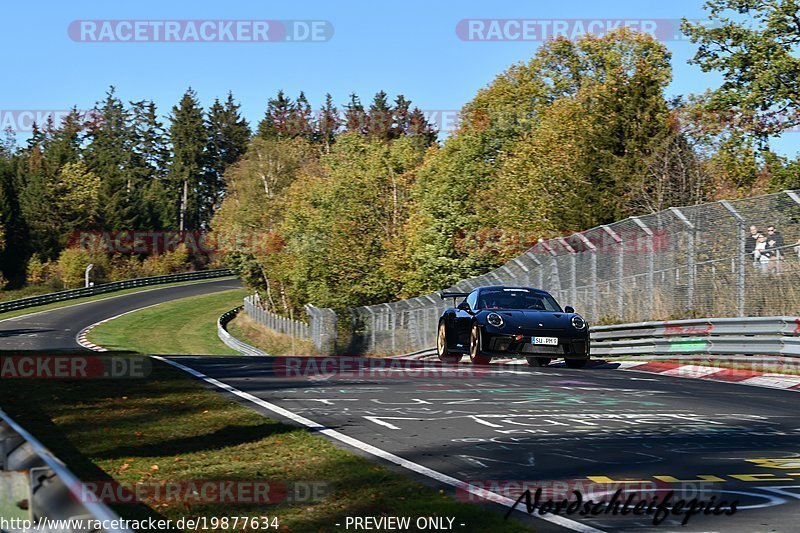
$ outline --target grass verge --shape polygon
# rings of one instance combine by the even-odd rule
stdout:
[[[95,327],[88,335],[89,341],[113,351],[127,351],[145,354],[186,354],[209,355],[234,355],[239,354],[220,341],[217,335],[216,323],[220,315],[242,303],[242,299],[249,293],[244,289],[235,289],[203,295],[187,297],[163,303],[127,314]]]
[[[111,292],[104,294],[69,300],[12,311],[0,313],[0,320],[6,319],[33,313],[66,307],[82,303],[110,298],[122,295],[153,290],[181,285],[188,285],[213,281],[236,279],[234,276],[202,280],[197,280],[172,283],[140,287]]]
[[[324,496],[317,501],[284,501],[266,505],[197,503],[147,494],[139,504],[112,505],[123,518],[130,519],[259,516],[277,517],[281,531],[304,532],[342,530],[334,526],[349,516],[428,516],[455,517],[455,528],[464,531],[530,532],[530,527],[515,520],[505,521],[501,514],[477,505],[461,502],[343,449],[304,430],[271,420],[208,389],[185,374],[155,360],[152,374],[147,380],[39,381],[34,388],[28,380],[6,381],[0,405],[62,459],[83,482],[115,480],[124,486],[228,480],[235,481],[268,480],[272,485],[312,482],[325,487]],[[209,531],[233,531],[230,526]],[[241,526],[234,531],[255,531]]]
[[[253,320],[242,311],[226,326],[229,332],[238,339],[262,350],[271,355],[281,356],[288,355],[321,355],[315,350],[312,342],[295,339],[288,335],[277,333],[261,325]]]

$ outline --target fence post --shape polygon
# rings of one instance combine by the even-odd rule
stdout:
[[[746,226],[746,221],[726,199],[719,202],[724,208],[728,210],[737,222],[738,230],[738,236],[737,279],[737,312],[740,317],[745,316],[746,291],[746,266],[747,262],[746,257],[745,245],[747,237]]]
[[[566,241],[563,237],[558,237],[558,242],[566,249],[569,254],[570,262],[570,286],[569,291],[570,297],[570,301],[569,305],[575,305],[577,298],[577,273],[576,271],[577,267],[576,263],[577,259],[576,252]]]
[[[550,286],[546,289],[548,292],[555,293],[556,297],[560,299],[560,280],[558,277],[558,268],[556,260],[556,256],[557,254],[547,242],[540,238],[538,244],[547,251],[550,255],[551,262],[550,263],[551,267],[550,272]],[[540,283],[539,288],[545,289],[542,285],[543,281],[543,272],[540,278]]]
[[[529,250],[525,255],[534,263],[537,277],[537,281],[535,285],[536,288],[542,288],[542,265],[538,258],[536,257],[534,252]],[[527,285],[533,285],[530,272],[528,272],[527,281]]]
[[[647,319],[653,319],[654,307],[654,293],[655,289],[654,284],[654,256],[655,252],[654,241],[654,233],[645,223],[641,221],[639,217],[634,216],[630,218],[646,233],[648,245],[647,264],[647,268],[646,285],[648,294],[645,301],[647,302],[646,315]]]
[[[394,352],[396,347],[396,317],[397,313],[395,313],[388,302],[381,305],[383,305],[387,311],[386,323],[387,327],[391,329],[391,351]]]
[[[617,297],[617,314],[620,320],[624,320],[624,302],[623,285],[624,253],[623,239],[612,229],[606,225],[602,225],[601,228],[613,239],[617,246],[617,281],[618,285],[616,293]]]
[[[679,220],[685,224],[688,230],[686,234],[687,238],[687,268],[688,272],[687,281],[687,309],[691,310],[694,309],[694,301],[695,279],[696,275],[695,268],[695,227],[679,209],[675,207],[668,208]]]
[[[597,250],[595,245],[581,232],[575,234],[582,243],[590,251],[590,282],[592,294],[590,308],[591,318],[596,321],[597,317],[597,302],[598,298],[597,275]]]
[[[368,352],[372,353],[375,349],[376,337],[376,319],[375,314],[371,308],[371,306],[367,306],[362,308],[368,312],[370,316],[369,327],[369,331]]]
[[[440,310],[442,303],[441,299],[438,299],[432,295],[428,294],[423,297],[431,303],[433,313],[431,323],[425,322],[425,332],[423,340],[425,346],[429,346],[436,342],[436,335],[438,335],[438,320],[441,313]],[[431,344],[427,343],[429,338],[431,338]]]

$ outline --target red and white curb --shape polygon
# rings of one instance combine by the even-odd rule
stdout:
[[[611,369],[658,374],[665,376],[723,382],[735,384],[794,391],[800,391],[800,376],[740,369],[662,361],[621,361],[594,359],[590,361],[590,368]],[[491,364],[506,365],[524,365],[528,363],[523,359],[498,358],[492,360]],[[395,358],[408,358],[416,360],[438,361],[438,357],[427,352],[408,356],[391,356]],[[750,363],[756,365],[763,363],[756,358],[752,358]],[[725,362],[724,358],[718,358],[713,362]],[[733,357],[731,362],[739,362],[738,358]]]
[[[98,352],[102,352],[109,351],[103,347],[90,342],[87,338],[88,333],[97,326],[101,324],[106,321],[101,321],[88,326],[80,331],[76,337],[76,341],[81,347],[89,349]]]
[[[647,362],[631,361],[607,362],[617,364],[620,370],[644,372],[676,377],[724,382],[736,384],[796,391],[800,391],[800,376],[719,367],[687,364],[672,362],[651,361]]]

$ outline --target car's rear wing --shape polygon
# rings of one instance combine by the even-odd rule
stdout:
[[[460,298],[462,299],[467,297],[470,293],[456,292],[450,292],[440,291],[439,294],[442,300],[445,300],[449,298],[453,298],[453,305],[456,306],[456,300]]]

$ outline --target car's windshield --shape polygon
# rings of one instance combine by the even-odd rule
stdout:
[[[485,309],[532,310],[559,312],[563,310],[553,297],[547,294],[526,289],[489,289],[487,290],[481,290],[478,302],[478,309]]]

